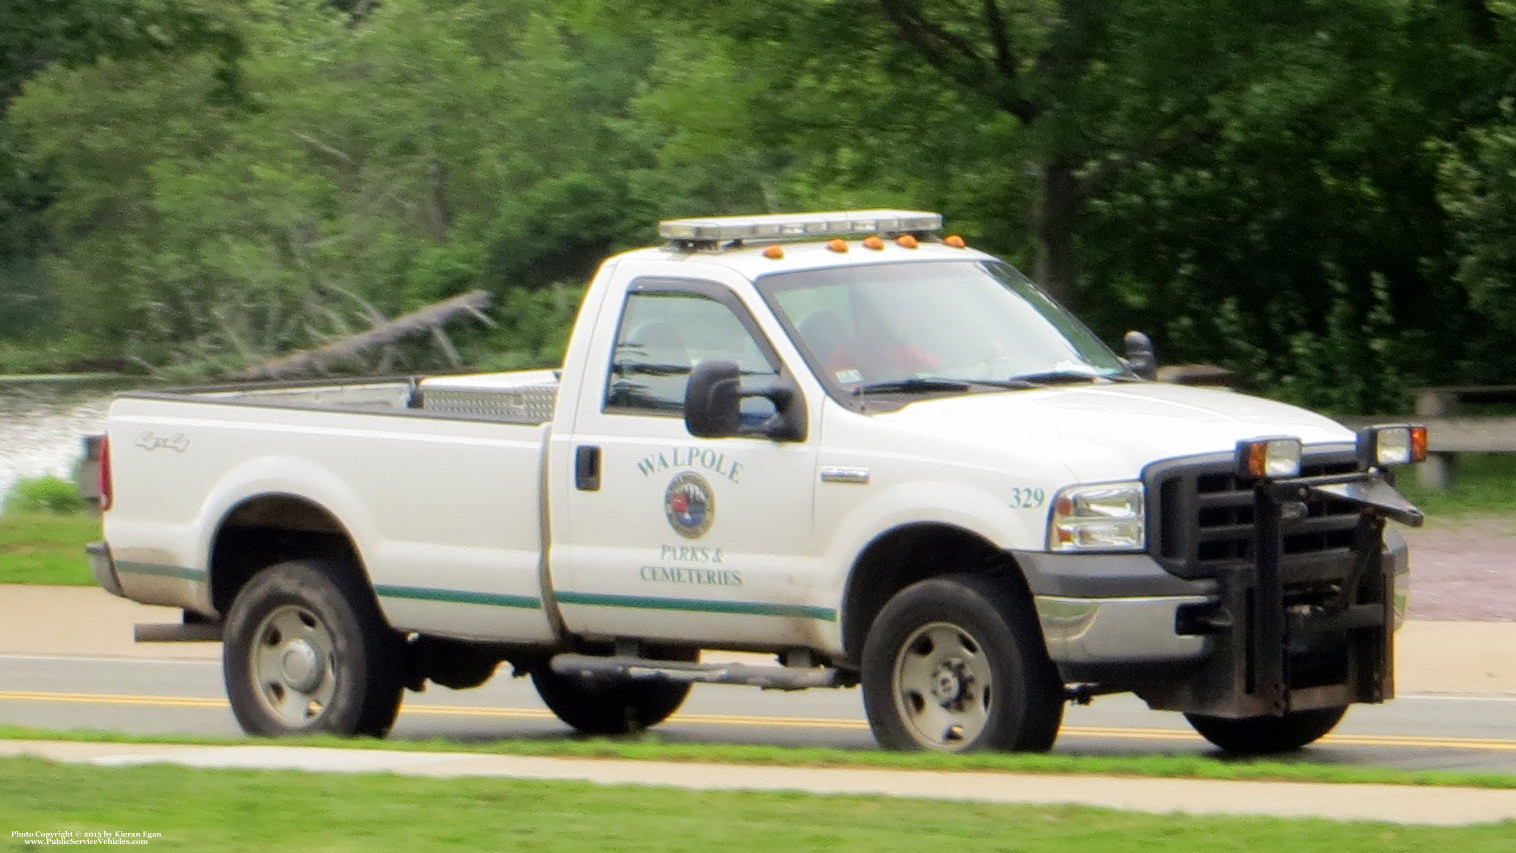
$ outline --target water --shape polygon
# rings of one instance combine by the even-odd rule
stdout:
[[[40,382],[12,383],[0,381],[0,511],[3,511],[3,498],[18,479],[50,475],[72,479],[75,466],[82,455],[82,435],[103,432],[106,409],[110,398],[110,388],[89,384]]]

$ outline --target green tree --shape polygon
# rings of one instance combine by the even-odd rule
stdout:
[[[187,0],[0,0],[0,336],[36,338],[38,331],[52,315],[57,304],[40,257],[50,243],[44,213],[54,199],[56,179],[49,164],[28,163],[18,152],[28,143],[7,121],[10,106],[27,84],[49,67],[83,67],[107,58],[136,58],[204,52],[216,57],[217,97],[234,99],[237,89],[237,61],[241,54],[241,42],[209,3]]]
[[[1454,279],[1466,292],[1471,315],[1477,318],[1477,325],[1496,331],[1494,336],[1485,336],[1469,371],[1473,381],[1510,381],[1516,374],[1516,356],[1509,343],[1516,334],[1516,111],[1508,100],[1502,103],[1499,120],[1471,129],[1458,143],[1445,146],[1440,167],[1439,201],[1450,217],[1455,265]]]
[[[1398,387],[1457,362],[1471,327],[1461,321],[1462,295],[1447,283],[1446,222],[1434,199],[1436,160],[1427,146],[1488,111],[1491,82],[1510,79],[1504,5],[1428,0],[1295,0],[1282,4],[1157,0],[952,3],[944,0],[776,0],[737,7],[674,3],[676,16],[733,42],[748,71],[772,83],[752,103],[786,131],[766,131],[819,162],[847,162],[849,151],[839,134],[807,135],[809,94],[847,92],[850,80],[873,87],[868,103],[889,105],[897,118],[871,113],[854,96],[826,102],[836,116],[863,120],[863,130],[890,127],[902,114],[945,120],[946,139],[924,131],[905,146],[918,161],[980,178],[956,193],[938,175],[896,188],[904,200],[945,202],[947,210],[996,211],[1013,224],[1030,223],[1030,268],[1043,286],[1078,306],[1110,339],[1134,321],[1157,332],[1169,358],[1221,360],[1294,397],[1340,410],[1396,404]],[[990,247],[1022,253],[990,228]],[[875,149],[865,161],[888,163]],[[960,103],[968,120],[952,119]]]
[[[505,293],[582,275],[630,229],[632,202],[623,175],[639,155],[617,128],[645,59],[635,43],[609,43],[604,34],[582,31],[545,0],[506,2],[395,0],[367,8],[361,19],[323,5],[269,2],[248,2],[237,25],[249,52],[243,63],[245,106],[222,107],[213,96],[216,79],[206,61],[143,59],[48,72],[16,106],[17,119],[35,139],[28,152],[35,162],[56,164],[63,181],[50,220],[67,238],[49,258],[69,326],[103,333],[108,345],[152,363],[188,360],[222,368],[359,330],[375,319],[479,286]]]

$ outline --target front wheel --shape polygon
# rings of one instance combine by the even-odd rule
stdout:
[[[897,594],[880,612],[868,634],[863,651],[861,677],[865,709],[876,740],[888,749],[956,752],[978,750],[1047,751],[1057,737],[1063,711],[1063,686],[1046,654],[1028,601],[1004,580],[978,575],[959,575],[920,581]]]
[[[1197,714],[1185,714],[1186,718],[1197,732],[1214,745],[1225,751],[1241,755],[1257,755],[1292,751],[1314,742],[1329,733],[1340,721],[1347,710],[1345,706],[1340,706],[1286,713],[1281,716],[1264,716],[1241,718],[1226,718]]]
[[[312,561],[279,563],[259,573],[237,595],[227,617],[223,650],[223,672],[234,715],[246,733],[269,736],[314,733],[384,737],[397,716],[403,688],[398,661],[403,650],[399,636],[385,625],[367,591],[335,565]]]

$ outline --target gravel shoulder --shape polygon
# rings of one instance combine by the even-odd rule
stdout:
[[[1516,622],[1516,515],[1492,515],[1445,520],[1433,518],[1419,529],[1399,528],[1410,545],[1411,561],[1410,617],[1419,620],[1449,621]]]

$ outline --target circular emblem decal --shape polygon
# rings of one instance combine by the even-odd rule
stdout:
[[[714,494],[709,485],[703,478],[693,472],[686,472],[673,477],[665,493],[665,508],[667,517],[673,529],[683,537],[694,539],[703,536],[710,528],[714,519],[715,505]]]

